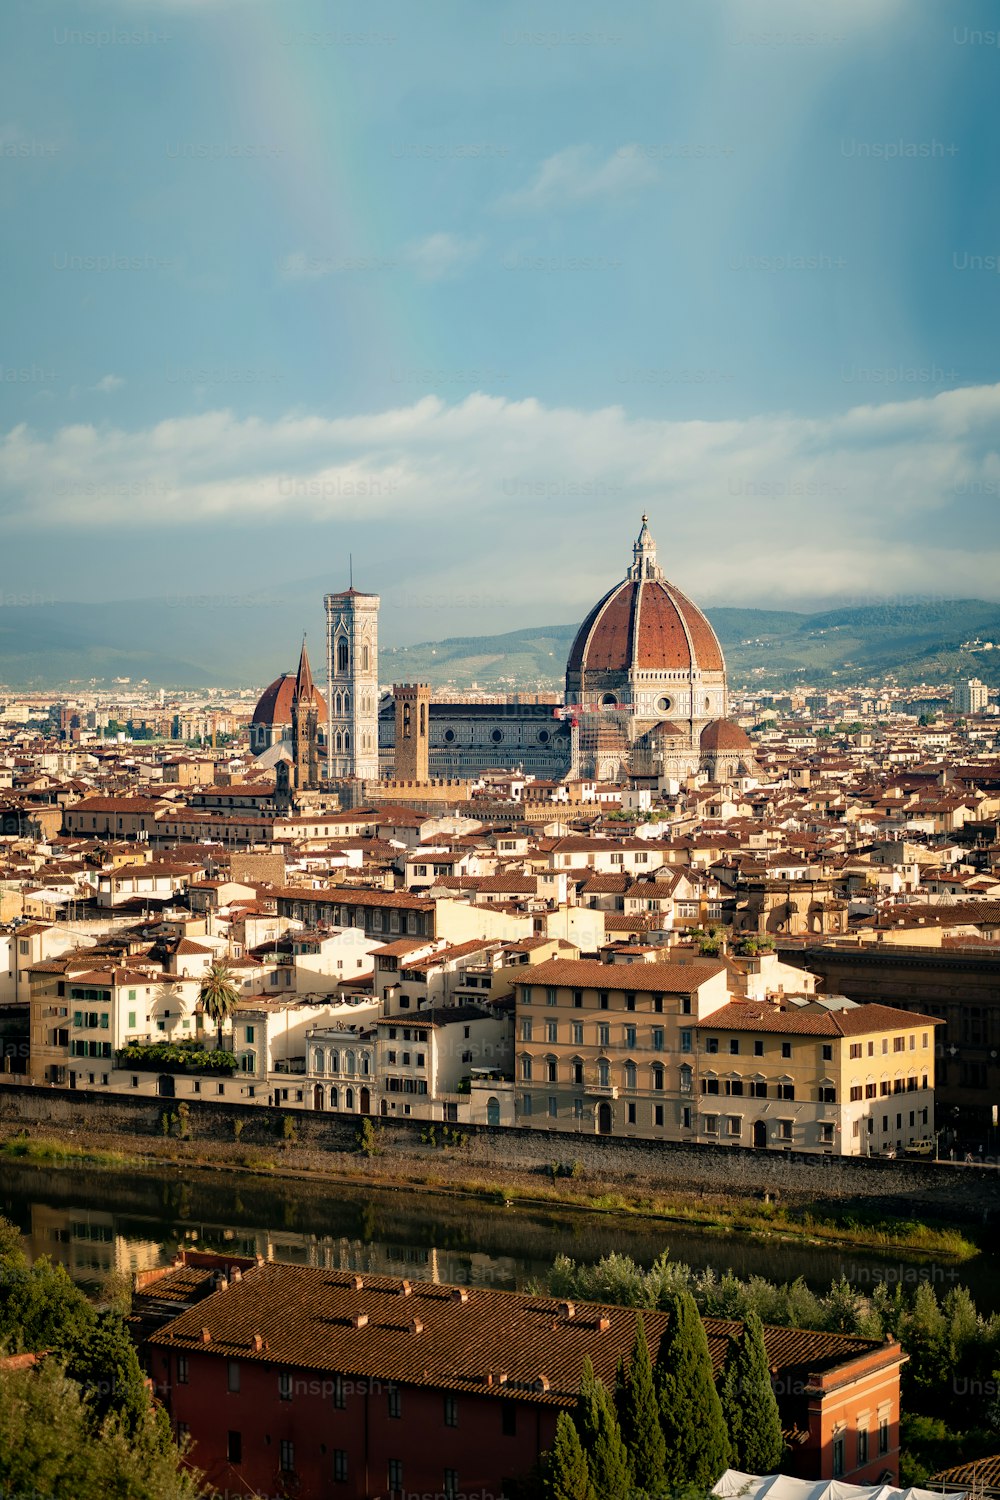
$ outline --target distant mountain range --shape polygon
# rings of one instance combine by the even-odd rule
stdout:
[[[193,596],[100,604],[6,604],[0,611],[0,682],[11,687],[55,688],[123,677],[148,680],[152,686],[201,688],[263,684],[294,667],[304,610],[311,610],[310,640],[317,679],[323,676],[322,622],[318,604],[304,605],[302,596],[290,600]],[[862,682],[894,672],[901,686],[979,676],[993,687],[1000,686],[1000,650],[982,650],[986,642],[1000,643],[1000,604],[973,599],[848,607],[815,614],[755,609],[717,608],[706,611],[721,641],[733,685],[767,687],[802,682],[825,686]],[[380,676],[384,682],[420,679],[437,686],[496,688],[560,686],[576,624],[531,627],[492,636],[459,637],[395,648],[386,640],[380,650]]]

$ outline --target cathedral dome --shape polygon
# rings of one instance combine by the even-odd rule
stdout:
[[[251,724],[272,728],[276,726],[291,726],[292,704],[296,682],[296,673],[289,672],[284,674],[270,684],[263,692],[252,715]],[[318,689],[314,686],[312,695],[321,723],[326,719],[326,703]]]
[[[613,678],[650,681],[654,676],[692,681],[715,673],[724,681],[725,663],[716,634],[700,609],[664,576],[656,561],[656,549],[644,515],[641,532],[633,547],[633,564],[624,578],[595,605],[576,634],[567,662],[567,696],[569,702],[614,685]],[[675,706],[672,696],[656,707],[660,714]]]
[[[752,744],[744,730],[730,720],[715,720],[706,726],[700,737],[700,746],[703,753],[713,753],[723,751],[745,752],[752,750]]]

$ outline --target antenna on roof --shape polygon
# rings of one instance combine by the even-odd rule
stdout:
[[[353,558],[352,554],[349,554],[349,584],[350,588],[353,588]]]

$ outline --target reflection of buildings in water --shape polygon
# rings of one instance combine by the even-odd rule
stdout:
[[[159,1240],[135,1237],[122,1232],[116,1214],[91,1210],[82,1207],[56,1208],[46,1204],[32,1203],[31,1228],[26,1237],[31,1258],[45,1255],[64,1266],[73,1280],[79,1282],[103,1282],[113,1271],[129,1273],[138,1269],[165,1263],[167,1259]]]
[[[331,1237],[289,1232],[224,1230],[204,1224],[186,1231],[182,1239],[189,1245],[226,1251],[239,1255],[282,1261],[321,1269],[411,1277],[426,1281],[512,1288],[518,1286],[517,1262],[511,1257],[492,1257],[481,1253],[449,1251],[435,1248],[372,1243],[346,1237]]]
[[[127,1230],[117,1214],[76,1207],[58,1208],[35,1202],[31,1209],[31,1229],[25,1240],[32,1259],[43,1254],[64,1265],[74,1281],[102,1283],[113,1271],[129,1273],[169,1262],[173,1246],[210,1249],[237,1256],[282,1261],[324,1269],[399,1276],[440,1283],[511,1288],[518,1287],[517,1262],[511,1257],[493,1257],[482,1253],[393,1244],[367,1243],[358,1239],[259,1229],[242,1230],[215,1224],[177,1225],[166,1249],[151,1223],[148,1234],[136,1234],[137,1218],[129,1215]]]

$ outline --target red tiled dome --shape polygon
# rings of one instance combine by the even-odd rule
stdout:
[[[703,753],[718,751],[752,751],[752,745],[746,733],[738,725],[728,720],[715,720],[708,724],[702,732],[700,739],[700,748]]]
[[[632,668],[660,671],[724,672],[723,654],[713,629],[701,611],[680,590],[664,579],[645,578],[620,582],[595,606],[577,633],[567,663],[567,672],[627,672]]]
[[[285,673],[269,685],[264,691],[257,704],[250,723],[270,726],[290,724],[292,703],[296,681],[296,673]],[[314,687],[313,698],[321,724],[326,719],[326,703],[318,688]]]

